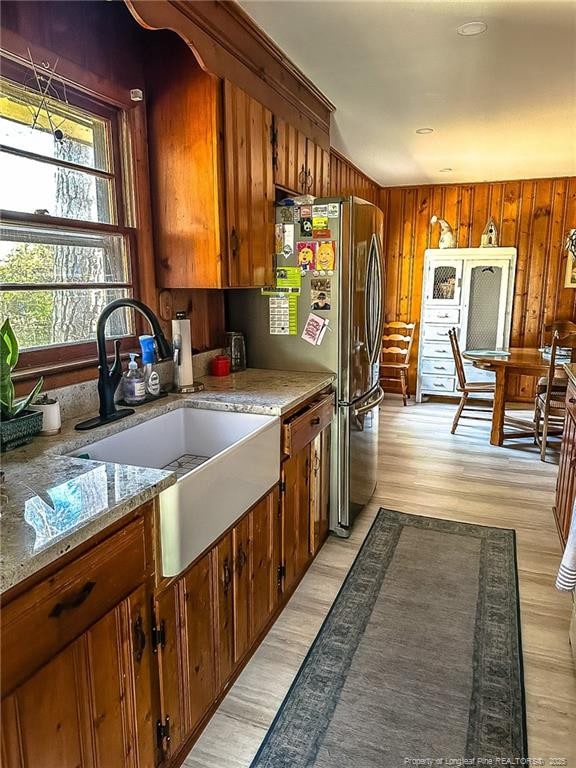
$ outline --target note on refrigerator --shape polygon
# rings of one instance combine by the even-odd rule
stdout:
[[[323,339],[329,323],[328,319],[319,316],[311,312],[308,316],[301,338],[313,345],[320,345]]]

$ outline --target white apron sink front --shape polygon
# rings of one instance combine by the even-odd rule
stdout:
[[[159,495],[160,506],[162,569],[164,576],[174,576],[180,573],[280,479],[280,419],[274,416],[185,408],[180,408],[129,428],[89,445],[70,454],[108,462],[175,470],[178,476],[177,483]]]

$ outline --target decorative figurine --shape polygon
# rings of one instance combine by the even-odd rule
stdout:
[[[498,232],[496,224],[493,218],[491,216],[483,231],[481,237],[480,247],[498,247]]]
[[[439,222],[440,226],[440,230],[439,248],[442,249],[455,247],[455,240],[452,228],[444,219],[439,218],[434,214],[429,222],[433,225]]]

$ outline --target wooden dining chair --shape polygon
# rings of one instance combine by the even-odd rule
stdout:
[[[408,378],[410,366],[410,358],[417,322],[407,323],[396,321],[384,324],[380,362],[380,371],[379,375],[380,383],[387,382],[400,383],[404,407],[407,405],[407,400],[410,396]]]
[[[490,382],[467,382],[464,365],[459,345],[456,328],[451,328],[448,333],[455,364],[457,383],[456,390],[461,393],[461,398],[452,424],[451,433],[454,434],[458,425],[461,416],[467,417],[463,412],[467,404],[469,395],[473,393],[494,393],[495,389],[495,384]]]
[[[565,402],[568,379],[563,377],[558,369],[558,355],[560,349],[571,349],[571,358],[574,363],[576,352],[576,331],[562,333],[557,329],[553,333],[550,355],[549,369],[545,382],[539,381],[537,393],[535,399],[534,422],[534,440],[540,448],[541,461],[545,461],[549,437],[562,435],[564,427],[566,412],[566,406]]]

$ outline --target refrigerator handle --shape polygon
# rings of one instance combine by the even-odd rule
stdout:
[[[377,312],[375,332],[374,356],[373,363],[379,358],[382,340],[383,300],[383,281],[382,258],[379,248],[378,237],[374,232],[373,236],[374,244],[374,254],[376,265],[376,282],[377,300]]]
[[[370,411],[376,407],[380,405],[384,398],[384,391],[381,386],[378,386],[377,394],[376,398],[371,400],[367,403],[356,409],[354,409],[353,414],[355,416],[360,416]]]

